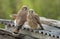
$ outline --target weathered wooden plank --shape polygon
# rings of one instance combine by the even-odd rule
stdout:
[[[40,17],[41,23],[44,24],[54,26],[60,28],[60,20],[56,20],[43,17]]]
[[[49,38],[49,39],[60,39],[60,29],[51,26],[49,26],[45,24],[42,24],[42,25],[44,27],[45,30],[39,30],[38,33],[34,33],[35,31],[34,32],[26,31],[26,30],[21,30],[21,32],[20,33],[25,34],[25,35],[32,36],[32,37],[35,37],[40,39],[48,39]],[[14,25],[13,22],[11,22],[11,20],[9,20],[7,21],[7,20],[3,20],[1,19],[0,22],[4,22],[7,23],[8,25],[6,25],[8,27],[8,29],[5,30],[9,31],[14,28],[13,27],[8,27],[10,25],[11,26],[11,24],[13,24],[12,26]],[[2,21],[1,20],[2,20]]]
[[[0,39],[39,39],[28,35],[26,35],[21,33],[18,35],[13,35],[12,32],[7,31],[3,29],[0,29]]]
[[[0,19],[0,24],[8,25],[10,26],[14,24],[14,21],[12,20],[4,19]],[[9,25],[9,24],[10,24],[11,25]]]
[[[40,17],[41,23],[44,24],[49,25],[55,27],[60,28],[60,21],[59,20],[49,19],[44,17]],[[14,21],[12,20],[4,19],[0,19],[0,23],[2,24],[6,24],[4,25],[9,24],[13,25],[14,23]]]
[[[25,35],[32,36],[32,37],[35,37],[40,39],[47,39],[49,37],[49,39],[59,39],[57,38],[56,33],[54,34],[54,36],[52,35],[54,32],[53,33],[48,31],[42,31],[41,29],[39,32],[41,32],[41,33],[34,33],[34,32],[30,32],[25,30],[21,30],[21,32],[20,33],[25,34]],[[43,33],[42,33],[43,32]],[[51,37],[50,37],[51,36]],[[55,36],[55,37],[54,36]]]
[[[26,30],[22,30],[19,32],[27,35],[28,35],[41,39],[48,39],[46,38],[53,39],[59,39],[59,38],[55,36],[55,37],[51,35],[50,37],[50,34],[52,34],[48,31],[43,30],[39,30],[39,34],[38,32],[33,33],[35,32],[24,31]],[[43,32],[43,33],[42,34],[42,32]],[[47,34],[46,35],[46,33],[47,33]]]

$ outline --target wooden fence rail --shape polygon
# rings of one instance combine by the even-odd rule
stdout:
[[[5,25],[5,29],[0,29],[0,39],[60,39],[60,29],[57,29],[60,28],[59,24],[60,26],[60,21],[55,20],[42,17],[40,17],[42,25],[43,26],[45,30],[38,30],[28,31],[30,30],[25,28],[21,29],[22,30],[18,33],[20,34],[15,35],[17,34],[13,34],[12,29],[14,28],[14,24],[13,20],[1,19],[0,18],[0,23]],[[53,27],[55,26],[58,27],[58,28]]]

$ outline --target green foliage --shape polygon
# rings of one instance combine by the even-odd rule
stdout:
[[[43,16],[49,18],[56,19],[60,20],[60,0],[18,0],[17,3],[18,1],[17,6],[17,10],[19,10],[20,9],[22,5],[26,5],[30,8],[34,9],[36,13],[40,16]]]
[[[49,18],[60,20],[60,0],[0,0],[0,18],[10,19],[9,15],[19,12],[17,11],[21,9],[20,8],[24,5],[26,5],[30,8],[34,9],[36,13],[40,16],[43,16]]]
[[[5,28],[5,25],[1,24],[0,23],[0,28]]]

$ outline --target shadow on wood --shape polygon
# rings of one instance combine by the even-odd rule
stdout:
[[[22,34],[20,34],[16,36],[11,33],[11,32],[1,29],[0,30],[0,39],[37,39],[39,38],[34,38],[34,37]]]

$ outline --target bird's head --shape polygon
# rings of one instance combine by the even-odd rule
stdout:
[[[25,4],[23,7],[22,5],[22,10],[26,11],[27,9],[28,11],[28,8]]]
[[[34,10],[33,9],[29,9],[29,14],[34,14]]]

